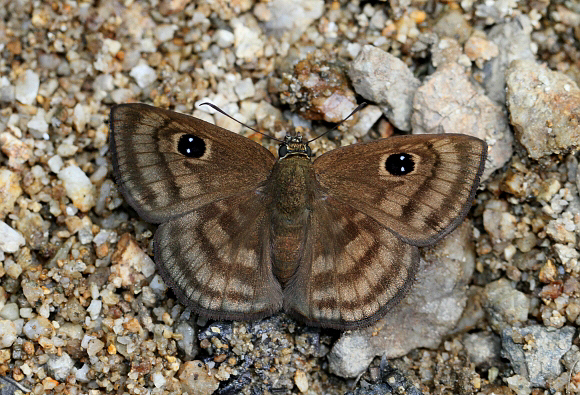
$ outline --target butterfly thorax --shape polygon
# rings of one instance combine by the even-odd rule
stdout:
[[[271,216],[271,234],[273,269],[275,275],[283,286],[294,273],[302,256],[311,207],[313,186],[316,181],[311,161],[308,155],[304,154],[288,155],[281,159],[274,165],[268,184],[269,193],[272,199]]]

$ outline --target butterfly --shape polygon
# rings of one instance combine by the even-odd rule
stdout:
[[[288,136],[279,144],[278,159],[265,147],[247,138],[191,116],[134,102],[113,106],[110,116],[110,148],[116,181],[125,199],[145,221],[160,224],[154,237],[154,258],[160,273],[180,301],[201,316],[223,320],[257,320],[282,310],[308,325],[346,330],[368,326],[380,318],[403,297],[412,284],[420,259],[418,247],[433,245],[459,225],[469,210],[483,172],[487,153],[487,144],[478,138],[456,134],[399,136],[334,149],[313,160],[308,142],[300,135]]]

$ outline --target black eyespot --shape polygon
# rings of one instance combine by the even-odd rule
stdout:
[[[191,134],[185,134],[180,137],[177,148],[178,152],[190,158],[198,158],[202,157],[206,149],[206,145],[204,141],[200,138]]]
[[[414,170],[415,164],[413,158],[410,154],[404,153],[398,153],[389,156],[385,162],[385,167],[388,172],[392,175],[396,176],[400,176],[408,174]]]
[[[288,151],[288,149],[287,145],[283,144],[281,146],[280,144],[278,155],[279,153],[279,158],[282,158],[287,155]]]

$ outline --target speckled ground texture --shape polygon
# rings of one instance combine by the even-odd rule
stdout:
[[[577,328],[580,323],[580,171],[577,150],[580,140],[580,3],[570,0],[431,1],[211,0],[98,1],[94,2],[0,0],[0,377],[3,395],[22,391],[37,394],[392,394],[580,394],[580,351]],[[113,104],[140,101],[190,114],[245,135],[275,150],[273,144],[227,118],[196,106],[210,100],[237,119],[280,137],[296,128],[310,137],[321,134],[365,100],[369,105],[339,128],[312,145],[317,155],[341,145],[407,133],[467,133],[487,140],[490,150],[486,170],[473,208],[463,225],[440,244],[422,252],[421,270],[408,297],[372,327],[344,333],[308,328],[281,314],[253,323],[207,321],[184,309],[158,275],[151,257],[154,227],[140,220],[124,201],[115,187],[108,151],[108,113]]]

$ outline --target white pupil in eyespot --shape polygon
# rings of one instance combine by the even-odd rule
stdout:
[[[191,148],[187,148],[186,151],[187,154],[190,154],[191,152]],[[191,137],[189,137],[188,140],[188,142],[192,143],[194,139]]]

